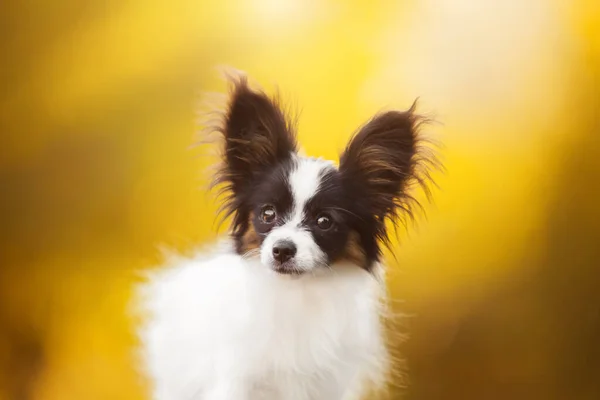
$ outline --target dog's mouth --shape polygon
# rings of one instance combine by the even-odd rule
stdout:
[[[299,270],[295,264],[295,263],[287,261],[288,262],[280,263],[274,263],[272,267],[273,271],[274,271],[279,274],[284,275],[299,276],[305,273],[303,272],[305,271]]]

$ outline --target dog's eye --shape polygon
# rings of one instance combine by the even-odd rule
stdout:
[[[321,214],[317,219],[316,221],[317,225],[320,229],[325,230],[329,229],[332,225],[333,221],[332,220],[329,216],[325,214]]]
[[[266,224],[270,224],[274,222],[276,218],[276,212],[275,207],[270,205],[266,205],[261,209],[260,218],[262,222]]]

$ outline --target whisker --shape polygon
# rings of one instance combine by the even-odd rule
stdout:
[[[243,253],[242,256],[243,259],[247,259],[261,255],[260,254],[260,248],[253,248],[255,249],[251,249]]]

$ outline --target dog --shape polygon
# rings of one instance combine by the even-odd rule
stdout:
[[[386,345],[383,318],[387,307],[382,253],[390,243],[390,225],[410,214],[415,202],[408,189],[415,183],[424,184],[428,176],[420,126],[425,119],[415,113],[415,105],[406,111],[391,111],[378,114],[356,131],[337,162],[301,155],[292,118],[285,112],[279,99],[252,87],[245,76],[232,77],[229,99],[214,130],[222,141],[221,153],[222,163],[214,179],[224,195],[223,212],[231,221],[229,238],[188,258],[175,256],[142,284],[137,305],[145,317],[139,328],[142,373],[150,380],[153,400],[358,400],[371,388],[382,388],[388,383],[390,358]]]

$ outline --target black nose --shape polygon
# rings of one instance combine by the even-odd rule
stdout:
[[[294,243],[290,241],[281,241],[276,243],[273,247],[272,251],[274,259],[282,263],[289,260],[295,256],[297,249]]]

